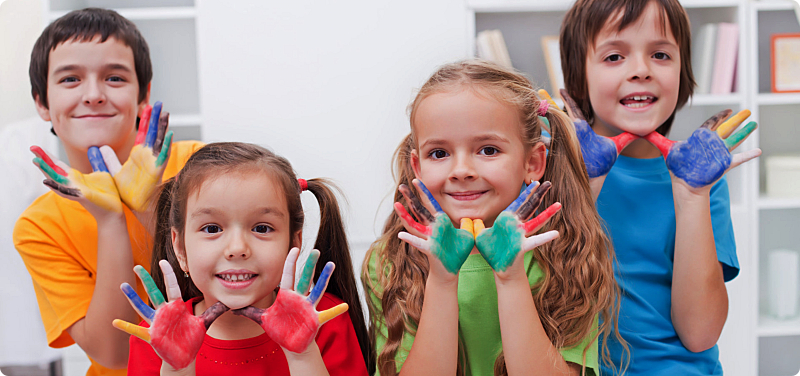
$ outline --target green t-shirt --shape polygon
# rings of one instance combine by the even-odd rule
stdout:
[[[467,259],[459,272],[458,291],[459,319],[459,336],[464,348],[465,375],[492,375],[495,361],[502,349],[496,286],[492,269],[480,254],[472,254]],[[591,333],[579,344],[573,347],[559,349],[561,354],[566,361],[583,365],[583,352],[585,348],[590,347],[586,353],[586,375],[598,375],[598,342],[595,335],[597,329],[596,320]],[[368,297],[379,310],[381,306],[380,295],[382,291],[378,282],[377,267],[378,254],[373,252],[368,265],[368,275],[372,288],[366,290]],[[395,357],[399,371],[409,353],[415,337],[406,331]],[[384,322],[380,316],[377,322],[376,348],[378,355],[386,343],[388,333]],[[535,262],[528,272],[529,285],[533,286],[544,274]],[[530,263],[532,252],[525,254],[525,266]]]

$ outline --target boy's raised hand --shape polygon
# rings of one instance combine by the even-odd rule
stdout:
[[[147,205],[152,193],[161,181],[169,156],[173,132],[167,131],[169,120],[169,114],[161,111],[162,103],[157,101],[153,107],[146,106],[143,111],[135,143],[127,160],[121,165],[113,149],[108,146],[102,146],[100,150],[117,187],[121,201],[136,213],[142,213],[147,211]]]
[[[585,119],[580,109],[565,89],[561,89],[560,93],[564,101],[568,113],[574,124],[581,148],[588,175],[590,179],[604,176],[610,171],[618,156],[625,147],[633,141],[640,137],[626,131],[611,138],[596,134]]]
[[[733,155],[729,153],[745,140],[757,127],[757,123],[752,121],[748,123],[741,129],[734,133],[738,126],[751,115],[749,110],[743,110],[726,121],[725,120],[731,114],[731,110],[724,110],[711,117],[686,140],[677,142],[668,139],[656,132],[649,133],[645,138],[660,150],[666,161],[668,168],[673,176],[688,184],[692,188],[697,189],[709,186],[718,180],[729,170],[760,155],[762,150],[756,149]]]
[[[395,210],[400,217],[407,232],[399,232],[398,237],[412,246],[420,250],[431,258],[438,260],[447,272],[456,275],[474,247],[474,238],[472,230],[472,220],[467,218],[461,219],[460,229],[455,228],[451,221],[430,192],[421,181],[414,179],[412,183],[427,196],[429,202],[436,214],[432,216],[431,212],[406,185],[400,185],[399,190],[406,200],[410,209],[422,223],[415,221],[402,204],[397,201],[394,205]]]
[[[219,301],[210,307],[200,316],[194,316],[181,297],[181,291],[171,265],[166,260],[162,260],[158,263],[163,273],[169,302],[165,302],[164,298],[149,273],[140,265],[135,266],[134,270],[142,281],[155,310],[143,302],[130,285],[126,283],[121,284],[121,289],[135,310],[151,327],[146,328],[117,319],[112,322],[115,327],[127,333],[135,336],[149,343],[158,355],[163,360],[176,370],[185,368],[193,362],[202,344],[207,330],[219,316],[228,311],[228,307]]]
[[[121,214],[123,209],[116,186],[113,179],[104,163],[100,150],[96,147],[90,147],[87,153],[93,172],[89,174],[84,174],[72,168],[45,152],[39,146],[33,146],[29,149],[37,156],[32,162],[48,177],[43,183],[60,196],[81,203],[96,219],[107,213]]]
[[[561,203],[555,203],[535,217],[529,220],[541,204],[544,196],[551,187],[551,182],[541,184],[534,182],[523,191],[515,201],[499,214],[491,228],[485,229],[482,220],[478,219],[474,221],[476,246],[487,262],[498,275],[503,273],[527,252],[558,237],[558,231],[550,231],[543,234],[529,236],[543,226],[545,222],[561,209]]]
[[[325,291],[335,266],[331,261],[326,264],[311,292],[306,296],[307,290],[312,279],[315,266],[319,257],[319,251],[314,249],[309,256],[296,285],[294,279],[295,267],[299,252],[299,248],[292,248],[289,253],[285,262],[279,292],[273,304],[267,310],[250,306],[232,311],[234,314],[246,317],[258,323],[273,340],[286,350],[295,353],[303,353],[313,341],[320,327],[326,322],[347,311],[348,305],[343,303],[322,312],[316,311],[316,307]]]

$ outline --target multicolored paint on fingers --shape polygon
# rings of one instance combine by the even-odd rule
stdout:
[[[144,303],[129,284],[123,283],[121,288],[131,304],[150,326],[146,328],[120,320],[114,320],[113,325],[124,332],[134,335],[150,344],[158,355],[175,369],[184,369],[193,362],[203,342],[206,331],[215,320],[229,309],[219,301],[210,307],[200,316],[194,316],[189,308],[181,298],[179,291],[174,291],[177,286],[177,280],[173,271],[167,262],[163,260],[159,263],[163,273],[169,301],[165,302],[164,298],[151,276],[144,268],[138,265],[134,269],[137,275],[141,280],[155,309],[151,308]]]
[[[654,131],[645,138],[660,150],[666,161],[667,166],[674,176],[684,181],[693,188],[699,188],[712,184],[722,177],[732,165],[737,165],[742,162],[734,163],[734,159],[730,152],[745,140],[757,127],[757,123],[750,122],[737,132],[732,133],[751,113],[747,110],[743,110],[723,123],[720,122],[729,114],[731,110],[725,110],[713,116],[708,120],[685,141],[672,141]]]
[[[553,236],[552,232],[545,234],[526,237],[526,234],[534,232],[556,213],[561,209],[561,203],[555,203],[532,219],[528,220],[536,211],[541,204],[545,194],[550,190],[551,182],[546,182],[541,185],[537,182],[527,187],[514,202],[498,215],[491,228],[485,229],[482,220],[478,219],[474,220],[475,241],[477,248],[489,265],[497,272],[503,272],[512,265],[520,253],[526,252],[557,237],[557,233]]]
[[[474,246],[474,237],[471,231],[472,225],[471,220],[461,221],[461,228],[455,228],[449,216],[442,211],[441,207],[430,192],[422,182],[414,179],[415,186],[427,196],[431,205],[435,211],[435,215],[431,213],[407,187],[401,186],[400,190],[411,208],[425,224],[417,223],[401,203],[395,203],[395,210],[400,217],[407,229],[412,230],[428,238],[423,239],[415,235],[401,233],[400,239],[438,259],[449,273],[457,274],[463,264],[466,260]]]
[[[94,171],[89,174],[84,174],[53,158],[36,145],[29,148],[36,156],[32,162],[37,165],[47,178],[43,183],[51,189],[64,197],[84,203],[87,201],[105,211],[117,213],[122,213],[122,206],[116,186],[103,161],[102,155],[97,147],[90,147],[87,152],[87,157]]]
[[[574,101],[565,90],[561,89],[561,95],[564,100],[571,117],[572,117],[578,139],[581,146],[581,150],[589,178],[594,178],[606,175],[613,166],[618,156],[624,148],[639,137],[628,132],[624,132],[614,137],[606,137],[596,134],[588,123],[584,118],[582,112]]]
[[[274,303],[266,310],[250,306],[232,311],[234,314],[246,317],[257,323],[264,329],[268,336],[286,350],[296,353],[304,352],[314,339],[320,326],[337,316],[347,311],[348,305],[344,303],[322,312],[318,312],[315,308],[325,291],[335,266],[332,262],[328,262],[323,269],[316,283],[308,296],[286,287],[292,285],[293,272],[286,273],[287,270],[294,270],[298,252],[293,248],[286,260],[280,289]],[[312,269],[314,268],[318,258],[309,259],[306,263],[303,274],[310,264]]]

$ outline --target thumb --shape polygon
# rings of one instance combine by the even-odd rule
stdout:
[[[114,176],[121,170],[121,165],[116,154],[112,148],[109,145],[105,145],[99,148],[102,158],[105,163],[106,167],[111,175]]]

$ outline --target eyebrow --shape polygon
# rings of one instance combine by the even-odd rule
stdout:
[[[473,137],[470,141],[473,142],[498,141],[499,142],[510,142],[507,138],[494,134],[486,134]],[[445,145],[449,142],[444,139],[431,139],[426,141],[420,145],[420,149],[427,147],[433,147],[438,146]]]
[[[127,65],[116,63],[110,63],[103,66],[103,69],[108,70],[121,70],[130,73],[134,72]],[[67,65],[61,66],[54,70],[53,74],[56,74],[67,71],[75,71],[83,69],[81,66],[73,64],[69,64]]]
[[[284,212],[275,207],[264,207],[262,208],[258,208],[254,211],[260,215],[274,215],[282,219],[285,215]],[[222,214],[224,211],[214,208],[201,208],[196,210],[191,214],[190,218],[193,218],[205,215],[215,215]]]

